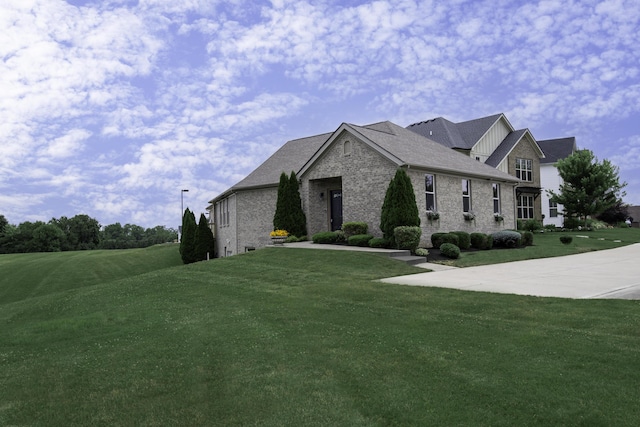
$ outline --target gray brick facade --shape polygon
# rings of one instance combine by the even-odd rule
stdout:
[[[398,167],[406,169],[412,182],[421,219],[422,237],[421,246],[429,247],[431,233],[462,230],[469,232],[478,231],[488,233],[515,226],[514,187],[518,182],[508,175],[398,127],[389,122],[364,127],[343,124],[335,133],[328,136],[311,157],[291,169],[298,172],[302,204],[307,220],[308,238],[315,233],[332,230],[331,213],[332,191],[341,191],[342,222],[360,221],[368,224],[370,234],[381,238],[380,222],[381,209],[388,186]],[[277,183],[271,182],[267,185],[233,188],[212,201],[217,251],[217,256],[228,256],[263,247],[270,243],[269,233],[273,228],[272,224],[277,198]],[[439,220],[428,220],[426,211],[425,174],[435,175],[435,195]],[[271,180],[288,170],[271,170],[263,165],[279,165],[277,169],[288,168],[281,159],[272,157],[255,171],[249,178],[269,175]],[[471,207],[476,219],[467,222],[463,216],[462,178],[471,181]],[[500,185],[500,202],[504,222],[496,222],[494,218],[493,183]],[[295,140],[294,144],[321,143],[314,136],[304,140]],[[286,144],[283,152],[295,153]],[[399,155],[412,161],[402,160]]]

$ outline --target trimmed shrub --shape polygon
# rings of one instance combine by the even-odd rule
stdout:
[[[492,234],[493,242],[493,247],[514,248],[519,247],[522,237],[520,233],[516,231],[507,230],[503,230]]]
[[[525,221],[523,220],[519,220],[517,221],[518,229],[519,230],[531,231],[532,232],[542,229],[543,227],[541,222],[537,220],[533,219],[529,219]]]
[[[487,235],[487,245],[486,249],[490,250],[491,249],[493,248],[494,240],[492,235]]]
[[[548,224],[544,226],[544,230],[548,232],[552,232],[556,231],[556,225],[552,224]]]
[[[337,237],[336,238],[336,243],[344,243],[348,240],[347,239],[344,232],[341,230],[337,230],[333,232]]]
[[[573,239],[571,236],[560,236],[560,240],[563,244],[567,245],[571,243]]]
[[[426,257],[428,256],[429,252],[427,249],[423,248],[417,248],[415,251],[415,255],[419,256]]]
[[[524,246],[529,246],[533,245],[533,240],[534,236],[532,232],[530,231],[520,231],[521,236],[522,234],[521,245]]]
[[[364,222],[347,222],[342,224],[342,230],[345,234],[345,238],[347,239],[352,236],[357,235],[363,235],[367,234],[368,228],[368,224]]]
[[[390,247],[390,243],[387,239],[381,238],[375,238],[375,237],[369,241],[369,246],[373,248],[388,248]]]
[[[453,231],[455,232],[451,232],[451,234],[455,234],[458,238],[458,247],[462,250],[466,250],[470,248],[470,235],[468,232],[462,231]]]
[[[459,247],[453,244],[449,243],[443,243],[440,248],[441,254],[445,255],[447,257],[453,259],[457,259],[460,255],[460,251]]]
[[[421,228],[417,226],[399,226],[394,228],[394,239],[396,243],[397,248],[400,249],[415,251],[420,243],[421,232]]]
[[[435,248],[439,248],[443,242],[442,240],[442,236],[446,235],[448,233],[437,232],[432,234],[430,238],[431,240],[432,246]]]
[[[333,244],[337,242],[338,238],[338,237],[337,233],[333,232],[321,232],[313,235],[312,238],[313,243],[320,244]]]
[[[458,246],[459,242],[459,238],[456,234],[450,233],[446,233],[442,238],[442,243],[450,243],[455,245]]]
[[[296,236],[292,235],[290,235],[285,239],[285,243],[294,243],[299,241],[299,240]]]
[[[491,238],[491,244],[494,240],[488,235],[483,233],[475,232],[470,234],[470,244],[472,248],[483,250],[490,249],[489,239]]]
[[[369,241],[373,239],[373,235],[363,234],[357,234],[359,235],[354,235],[347,238],[348,245],[353,246],[368,247],[369,245]]]

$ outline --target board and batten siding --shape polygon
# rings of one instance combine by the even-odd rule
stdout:
[[[511,130],[503,118],[500,118],[478,142],[472,149],[470,155],[474,159],[479,156],[481,162],[485,162],[509,134]]]

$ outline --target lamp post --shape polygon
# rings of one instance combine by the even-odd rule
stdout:
[[[184,208],[183,197],[184,193],[190,191],[187,189],[182,189],[181,192],[181,219],[180,224],[182,224],[183,220],[184,212]],[[182,239],[182,225],[180,225],[179,229],[180,233],[180,237],[179,241],[183,240]]]

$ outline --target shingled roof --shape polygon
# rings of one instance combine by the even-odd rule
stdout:
[[[471,150],[473,147],[500,118],[505,116],[501,113],[490,116],[458,123],[454,123],[441,117],[409,125],[407,129],[433,140],[449,148],[458,149]]]
[[[337,137],[346,131],[357,137],[363,142],[398,166],[406,166],[438,172],[487,179],[492,179],[504,182],[521,182],[517,178],[482,163],[476,161],[465,155],[407,129],[387,121],[365,126],[359,126],[351,124],[343,123],[304,166],[300,171],[300,177],[308,170]]]
[[[571,155],[577,149],[575,137],[568,137],[564,138],[561,138],[538,141],[538,144],[545,154],[545,158],[541,160],[541,164],[552,164]]]
[[[528,131],[526,128],[521,130],[517,130],[509,133],[507,136],[488,158],[485,163],[490,166],[494,167],[498,167],[502,160],[506,158],[511,151],[524,136]]]
[[[280,176],[283,171],[295,171],[299,177],[303,175],[342,132],[347,131],[398,166],[406,166],[439,172],[499,181],[517,183],[521,180],[475,160],[467,156],[436,142],[388,121],[362,126],[344,123],[334,132],[289,141],[245,178],[209,202],[214,202],[236,191],[274,186],[278,185]]]

